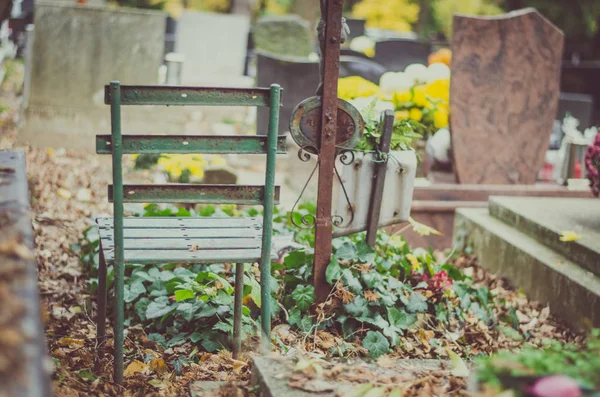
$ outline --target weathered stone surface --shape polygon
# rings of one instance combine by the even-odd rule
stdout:
[[[600,200],[596,199],[512,197],[490,197],[489,210],[492,216],[527,234],[548,247],[560,253],[600,277]],[[573,231],[580,235],[581,239],[571,242],[562,242],[558,239],[564,231]]]
[[[374,362],[370,363],[360,360],[349,360],[344,363],[348,369],[356,370],[358,375],[351,383],[346,380],[344,375],[353,378],[350,370],[346,371],[334,381],[330,381],[323,379],[318,379],[308,382],[304,385],[305,389],[290,386],[290,377],[293,372],[294,362],[291,357],[257,357],[253,358],[252,379],[252,384],[259,387],[261,397],[312,397],[316,395],[326,397],[334,397],[348,395],[358,383],[366,383],[374,381],[378,378],[401,377],[409,378],[427,372],[449,370],[449,363],[441,360],[391,360],[388,366],[380,366]],[[331,360],[327,364],[341,363]],[[319,364],[323,366],[325,362]],[[311,392],[310,389],[316,390]]]
[[[592,273],[540,243],[535,239],[491,216],[487,209],[469,208],[458,208],[456,212],[454,237],[456,248],[461,249],[470,246],[482,266],[499,275],[505,277],[515,285],[523,288],[529,298],[549,305],[552,313],[561,318],[575,329],[585,329],[590,323],[596,327],[600,326],[600,278]]]
[[[557,109],[561,60],[564,38],[562,32],[533,9],[525,9],[498,17],[470,17],[458,15],[454,16],[452,75],[450,94],[452,142],[455,168],[460,183],[487,184],[530,184],[535,182],[537,174],[543,163]]]
[[[224,166],[222,167],[209,167],[205,168],[204,173],[203,184],[237,184],[237,175],[233,169],[229,167]]]
[[[250,21],[249,17],[242,15],[207,13],[187,10],[180,15],[177,26],[177,37],[175,47],[175,52],[183,54],[185,58],[182,70],[182,85],[213,85],[217,80],[219,86],[226,78],[240,80],[243,74],[246,54],[246,45],[250,27]],[[237,86],[241,83],[236,81]]]
[[[85,7],[46,2],[36,2],[35,33],[32,55],[27,61],[31,67],[30,88],[24,126],[19,136],[21,142],[30,141],[33,145],[94,148],[94,134],[110,132],[109,107],[103,103],[104,85],[113,80],[120,80],[122,84],[157,84],[158,70],[162,62],[166,13],[126,8]],[[130,130],[151,132],[151,127],[168,128],[168,123],[161,125],[160,121],[164,119],[155,110],[123,110],[124,124],[129,123]]]
[[[290,15],[288,16],[267,16],[259,19],[253,29],[253,38],[256,49],[267,52],[279,55],[306,57],[314,51],[313,33],[308,22],[297,16]]]

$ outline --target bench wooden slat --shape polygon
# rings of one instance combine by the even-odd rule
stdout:
[[[238,88],[204,87],[164,86],[156,86],[120,85],[121,105],[157,105],[180,106],[186,105],[205,106],[251,106],[264,107],[269,106],[270,92],[270,88]],[[105,85],[105,104],[111,104],[111,98],[110,85]]]
[[[220,204],[262,205],[265,187],[261,186],[229,185],[206,185],[184,184],[167,184],[161,185],[158,184],[154,185],[123,185],[124,203],[185,203]],[[279,204],[279,198],[280,186],[275,186],[275,204]],[[113,202],[113,186],[112,184],[108,186],[109,201]]]
[[[194,238],[188,237],[179,239],[169,238],[160,238],[160,234],[154,233],[158,238],[124,238],[124,250],[189,250],[193,248],[200,250],[241,249],[258,249],[262,246],[260,237],[234,238]],[[107,249],[114,248],[114,244],[112,239],[108,242],[103,242],[103,248]]]
[[[262,230],[256,230],[252,228],[236,228],[230,229],[226,228],[218,229],[185,229],[183,230],[179,228],[175,229],[161,229],[159,234],[158,230],[154,228],[140,229],[129,229],[124,229],[124,238],[146,238],[150,239],[157,238],[171,238],[175,239],[194,238],[230,238],[253,237],[262,235]],[[112,240],[112,228],[111,230],[111,234],[106,236]]]
[[[148,264],[171,263],[203,264],[218,263],[240,263],[255,262],[260,260],[261,252],[260,248],[256,249],[235,249],[190,251],[184,250],[125,250],[124,258],[126,263]],[[105,258],[108,263],[114,262],[114,251],[109,250],[105,252]]]
[[[256,227],[262,228],[262,221],[256,218],[220,217],[179,218],[171,217],[126,217],[123,221],[125,229],[138,228],[171,228],[202,229],[216,229],[227,228],[225,229]],[[99,218],[95,221],[103,228],[113,228],[113,218]]]
[[[124,154],[163,154],[186,153],[219,154],[267,154],[267,136],[231,136],[167,135],[122,135],[122,149]],[[112,154],[111,143],[112,139],[111,135],[96,135],[96,154]],[[286,136],[278,136],[277,153],[286,153]]]

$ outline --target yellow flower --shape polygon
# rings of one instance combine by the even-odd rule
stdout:
[[[410,110],[409,117],[413,120],[417,121],[421,121],[421,120],[423,116],[422,111],[418,108],[411,108]]]
[[[434,123],[435,128],[440,129],[440,128],[444,128],[448,126],[449,116],[448,111],[444,110],[445,109],[438,108],[434,113],[433,115]]]
[[[398,120],[406,119],[410,117],[410,114],[408,110],[400,110],[393,113],[395,114],[395,118]]]
[[[345,100],[351,100],[360,97],[367,97],[379,95],[379,86],[359,76],[349,76],[338,80],[338,97]]]
[[[394,96],[394,100],[397,105],[402,103],[409,102],[411,99],[411,95],[410,91],[404,91],[400,92],[395,92]]]
[[[559,238],[560,241],[566,242],[570,242],[579,240],[582,236],[573,231],[563,231],[560,237]]]
[[[375,48],[373,47],[369,48],[368,48],[363,51],[364,54],[369,57],[372,58],[375,56]]]
[[[417,258],[412,254],[408,254],[404,257],[410,262],[412,270],[416,272],[417,271],[419,270],[421,266],[420,265]]]
[[[413,96],[412,101],[416,106],[420,107],[424,107],[427,105],[428,101],[426,96],[425,87],[426,86],[420,85],[422,86],[417,86],[413,88]]]
[[[426,85],[425,91],[426,95],[436,100],[442,100],[447,102],[449,99],[449,86],[450,84],[449,79],[440,79]]]

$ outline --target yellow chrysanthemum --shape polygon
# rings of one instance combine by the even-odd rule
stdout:
[[[424,107],[426,106],[428,102],[425,90],[425,86],[421,85],[413,88],[413,96],[412,101],[416,106],[420,107]]]
[[[380,91],[379,86],[359,76],[349,76],[338,80],[338,95],[341,99],[350,100],[360,97],[368,97],[378,95]]]
[[[400,120],[406,119],[410,117],[410,114],[408,110],[399,110],[394,113],[395,115],[395,119]]]
[[[406,259],[408,260],[411,265],[412,270],[416,272],[417,271],[419,270],[421,266],[420,265],[417,258],[412,254],[411,255],[410,253],[406,255]]]
[[[426,85],[425,91],[426,95],[430,97],[435,100],[439,100],[448,101],[449,99],[449,88],[450,84],[449,79],[440,79]]]
[[[400,92],[396,92],[394,95],[394,100],[397,106],[398,105],[410,101],[412,96],[410,92],[411,91],[404,91]]]
[[[423,116],[423,115],[422,111],[418,108],[411,108],[409,113],[409,117],[413,120],[417,121],[421,121]]]
[[[449,118],[449,114],[447,110],[440,108],[438,108],[434,113],[433,115],[434,123],[435,128],[440,129],[440,128],[444,128],[448,126]]]

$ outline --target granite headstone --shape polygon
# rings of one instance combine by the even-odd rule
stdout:
[[[452,74],[450,93],[452,145],[455,169],[460,184],[533,184],[543,163],[557,111],[561,60],[564,38],[563,33],[534,9],[529,8],[496,17],[474,17],[454,15]]]

